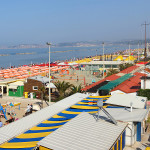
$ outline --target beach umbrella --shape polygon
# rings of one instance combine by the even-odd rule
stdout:
[[[6,75],[5,74],[4,78],[10,78],[10,76]]]

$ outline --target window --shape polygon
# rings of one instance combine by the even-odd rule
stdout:
[[[105,68],[111,68],[111,65],[105,65]]]
[[[112,68],[117,68],[117,65],[112,65]]]
[[[38,90],[38,86],[33,86],[33,90]]]

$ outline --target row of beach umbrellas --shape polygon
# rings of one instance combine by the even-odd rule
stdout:
[[[49,67],[47,66],[31,66],[33,67],[28,66],[24,66],[22,67],[7,69],[0,70],[0,78],[3,79],[14,78],[18,79],[22,79],[38,75],[41,75],[45,73],[49,73]],[[70,68],[67,66],[53,66],[55,67],[51,67],[50,70],[53,71],[58,71],[61,70]]]

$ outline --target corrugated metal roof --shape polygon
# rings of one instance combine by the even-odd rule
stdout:
[[[11,83],[7,86],[14,85],[20,86],[24,85],[24,82],[23,81],[18,81]]]
[[[24,82],[22,81],[19,81],[11,83],[8,85],[9,90],[10,89],[17,89],[18,86],[23,86],[24,84]]]
[[[118,125],[114,125],[114,124],[105,120],[99,119],[97,122],[94,116],[89,114],[85,112],[84,112],[79,115],[54,132],[49,135],[37,144],[54,150],[67,150],[65,149],[74,150],[103,150],[110,149],[111,147],[122,132],[123,132],[127,125],[127,123],[124,123],[118,122]]]
[[[134,75],[129,74],[125,74],[125,75],[113,81],[111,81],[107,84],[99,88],[98,90],[109,90],[109,91],[123,82],[128,79],[132,77]]]
[[[130,109],[120,108],[106,108],[104,109],[108,111],[115,120],[119,120],[129,122],[141,122],[145,119],[149,112],[149,110],[147,109],[132,109],[132,112],[130,112]],[[107,116],[102,112],[100,112],[100,115],[105,116]]]
[[[55,83],[50,83],[50,88],[55,88],[57,87],[53,84]],[[49,88],[49,82],[46,86],[46,88]]]
[[[87,97],[87,95],[85,94],[77,93],[75,94],[70,96],[52,105],[45,108],[30,115],[12,123],[5,126],[1,128],[0,129],[0,144],[1,144],[14,137],[24,132],[32,127],[45,120],[58,113],[71,106],[72,105],[76,104],[78,102]]]
[[[121,76],[119,76],[115,74],[112,75],[107,77],[97,82],[85,87],[86,88],[80,89],[83,91],[87,91],[87,90],[92,88],[101,83],[105,81],[112,81],[117,79]]]
[[[114,94],[105,102],[108,104],[116,105],[120,106],[131,107],[131,103],[132,103],[132,107],[135,108],[143,108],[145,107],[147,98],[146,97],[136,96],[129,94]]]
[[[83,62],[79,64],[84,64],[82,65],[86,64],[90,64],[88,65],[93,64],[105,64],[118,65],[124,63],[121,61],[92,61],[88,62]]]
[[[34,77],[30,77],[27,79],[32,79],[37,80],[43,83],[48,83],[49,82],[49,78],[41,76],[32,76]],[[51,78],[50,80],[52,80]]]
[[[0,80],[0,84],[6,84],[4,83],[14,82],[18,80],[16,79],[3,79],[5,80]]]
[[[133,66],[132,66],[121,71],[119,72],[122,73],[129,73],[138,68],[140,66],[135,65]]]
[[[140,77],[141,76],[137,75],[130,78],[130,79],[123,82],[112,90],[112,91],[119,90],[120,90],[126,93],[133,93],[139,90],[141,86],[140,83],[141,82]]]

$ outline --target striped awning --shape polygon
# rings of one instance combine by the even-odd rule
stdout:
[[[104,107],[107,107],[107,105],[105,105],[105,102],[107,98],[106,96],[102,97],[96,96],[90,96],[73,105],[57,114],[42,122],[31,128],[25,132],[13,138],[7,142],[0,145],[0,149],[5,150],[10,150],[14,149],[19,150],[30,150],[34,148],[40,140],[41,140],[45,137],[53,132],[73,118],[79,114],[83,112],[96,113],[97,113],[98,109],[97,105],[96,104],[98,99],[102,99],[104,103]]]

